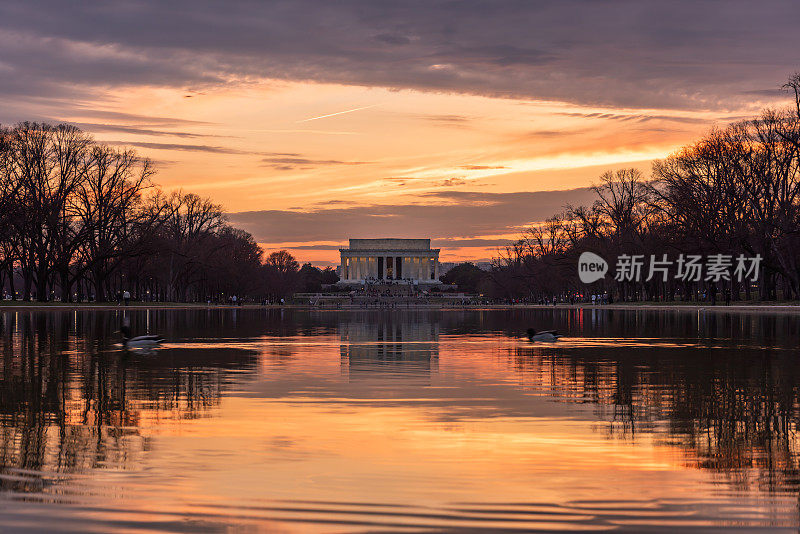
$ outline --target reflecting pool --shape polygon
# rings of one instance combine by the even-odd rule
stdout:
[[[521,530],[562,531],[798,530],[800,384],[800,321],[792,315],[696,312],[550,309],[425,311],[405,310],[337,311],[196,309],[107,311],[0,311],[0,531],[161,532],[245,531],[294,532]],[[168,340],[158,351],[122,351],[118,329],[126,313],[135,333],[160,333]],[[557,329],[566,335],[556,343],[533,343],[522,337],[528,328]]]

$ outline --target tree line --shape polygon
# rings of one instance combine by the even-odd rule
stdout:
[[[585,298],[586,294],[602,293],[621,300],[683,300],[727,298],[800,299],[800,72],[782,86],[794,96],[794,103],[785,109],[765,109],[759,117],[712,130],[702,138],[654,164],[649,178],[634,168],[606,172],[594,187],[597,198],[591,206],[566,206],[562,212],[527,229],[522,237],[498,253],[492,270],[483,280],[479,289],[499,297],[541,300]],[[761,258],[759,276],[755,282],[733,278],[686,280],[670,275],[666,281],[659,277],[637,280],[614,279],[614,272],[591,285],[581,284],[576,267],[580,253],[590,250],[609,260],[638,254],[646,258],[683,255]]]
[[[233,297],[264,300],[286,297],[301,286],[315,268],[309,265],[302,277],[296,260],[284,250],[266,256],[251,234],[228,224],[223,207],[195,194],[178,191],[166,195],[152,180],[156,170],[152,162],[128,148],[117,148],[96,142],[90,135],[71,125],[23,122],[11,127],[0,127],[0,291],[15,300],[114,300],[124,291],[130,291],[135,299],[166,301],[220,301]]]

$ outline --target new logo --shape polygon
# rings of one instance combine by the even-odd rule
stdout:
[[[587,251],[581,254],[578,261],[578,274],[581,281],[587,285],[603,278],[608,271],[608,264],[603,258],[596,254]]]

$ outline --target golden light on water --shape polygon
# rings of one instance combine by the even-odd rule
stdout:
[[[5,315],[4,351],[17,355],[0,369],[6,385],[27,374],[32,387],[12,390],[7,407],[28,404],[32,420],[12,411],[3,416],[0,451],[6,460],[0,483],[24,501],[7,520],[23,526],[41,507],[54,517],[70,517],[88,531],[121,519],[146,529],[167,521],[198,521],[208,529],[220,524],[296,531],[369,530],[376,528],[508,528],[575,530],[618,526],[699,527],[733,523],[785,526],[796,521],[792,473],[797,461],[796,439],[776,427],[769,436],[747,432],[751,416],[770,404],[753,389],[761,372],[761,348],[731,344],[720,333],[745,320],[755,336],[778,335],[772,349],[786,372],[795,372],[781,341],[791,328],[786,316],[753,316],[687,323],[680,314],[655,317],[638,311],[614,315],[595,310],[486,311],[308,312],[285,310],[131,311],[135,323],[170,333],[171,340],[155,355],[135,354],[122,359],[113,334],[91,341],[83,331],[113,330],[115,312],[69,312],[63,324],[58,313]],[[569,334],[557,344],[536,344],[501,332],[550,318]],[[630,328],[633,313],[642,328],[655,319],[663,335],[620,336],[621,328]],[[739,388],[742,406],[719,404],[728,387]],[[44,405],[27,400],[40,390],[64,392]],[[776,382],[775,395],[788,408],[793,389]],[[721,353],[742,363],[733,368],[713,365]],[[700,338],[686,330],[686,324],[702,329]]]

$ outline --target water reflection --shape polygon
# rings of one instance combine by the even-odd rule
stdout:
[[[608,347],[576,346],[566,349],[515,347],[509,350],[509,358],[528,383],[559,401],[592,404],[597,419],[606,423],[603,428],[611,437],[634,440],[640,432],[655,433],[661,443],[681,446],[687,453],[686,461],[691,465],[724,473],[739,486],[755,485],[768,490],[796,490],[799,482],[797,429],[800,397],[797,353],[790,350],[739,348],[733,350],[718,341],[715,348],[703,350],[674,344],[628,347],[623,356]]]
[[[341,357],[343,369],[352,379],[359,376],[378,375],[388,376],[397,375],[406,378],[410,375],[428,376],[438,366],[439,325],[426,316],[421,317],[400,311],[396,313],[374,313],[364,312],[353,314],[347,322],[341,322],[338,326],[341,342]]]
[[[800,369],[796,347],[800,329],[791,315],[599,310],[320,311],[200,309],[96,312],[0,312],[0,488],[7,497],[31,507],[23,516],[0,511],[0,519],[38,526],[36,507],[47,505],[46,514],[59,520],[71,517],[81,528],[179,530],[190,520],[200,530],[226,529],[230,526],[294,530],[395,530],[412,526],[422,530],[579,529],[764,528],[797,526],[799,385]],[[126,312],[135,333],[160,333],[168,340],[156,354],[126,354],[119,345],[118,325]],[[559,329],[566,337],[554,344],[531,343],[522,336],[530,326]]]
[[[2,362],[0,366],[0,464],[8,474],[0,478],[0,488],[18,491],[39,491],[46,487],[54,474],[75,474],[98,468],[136,469],[149,445],[149,438],[142,429],[157,424],[209,416],[223,394],[226,368],[247,369],[255,366],[255,353],[251,351],[208,348],[169,348],[159,351],[157,359],[125,354],[118,342],[119,314],[79,312],[0,313]],[[175,316],[142,312],[137,319],[143,325],[150,321],[173,332],[181,331],[182,320]]]

